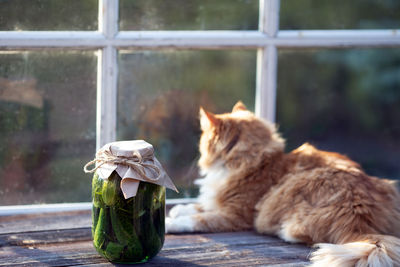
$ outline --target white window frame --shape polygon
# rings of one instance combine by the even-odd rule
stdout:
[[[279,30],[279,16],[280,0],[259,0],[259,29],[255,31],[119,31],[118,25],[119,17],[119,0],[99,0],[98,31],[0,31],[0,50],[63,49],[98,50],[97,87],[96,149],[105,144],[116,140],[117,106],[117,87],[118,69],[117,54],[119,49],[159,49],[172,48],[177,50],[182,49],[257,49],[257,67],[255,108],[256,114],[275,123],[276,107],[278,48],[333,48],[366,47],[400,47],[400,29],[390,30]],[[12,213],[20,213],[16,207],[1,207],[0,215]],[[63,210],[72,210],[77,207],[89,207],[88,203],[70,204],[70,209],[63,205]],[[53,210],[55,204],[48,204],[49,210]],[[33,211],[38,207],[31,205]]]

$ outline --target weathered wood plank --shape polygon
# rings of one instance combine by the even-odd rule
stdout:
[[[91,228],[78,228],[76,229],[53,230],[45,231],[35,231],[22,233],[4,234],[0,234],[0,247],[7,246],[22,246],[37,245],[68,242],[88,241],[91,240]]]
[[[0,234],[7,233],[14,233],[31,231],[55,230],[64,229],[79,228],[90,227],[92,222],[91,219],[91,210],[82,210],[80,211],[56,212],[51,212],[31,214],[22,214],[16,215],[0,216]],[[170,201],[171,203],[167,204],[166,207],[167,213],[174,203],[180,203],[177,201]],[[187,202],[190,203],[194,201],[190,198]]]
[[[7,233],[16,233],[30,231],[39,231],[50,230],[67,229],[76,228],[91,227],[91,215],[90,211],[74,211],[72,212],[49,213],[37,214],[20,215],[12,216],[0,216],[0,234]]]
[[[24,215],[0,217],[0,266],[115,266],[98,255],[92,244],[91,237],[91,221],[90,212],[74,212],[47,214]],[[264,236],[251,232],[230,233],[167,235],[163,249],[156,257],[146,264],[146,266],[198,266],[276,266],[284,267],[307,265],[310,248],[300,245],[288,244],[277,238],[268,236]]]
[[[159,255],[149,262],[147,266],[159,266],[167,264],[174,266],[262,266],[274,264],[278,266],[303,266],[307,263],[307,259],[310,249],[300,245],[291,245],[273,237],[263,236],[250,232],[240,232],[238,233],[198,234],[186,235],[167,235],[164,246]],[[79,266],[84,265],[113,266],[98,255],[92,245],[91,240],[75,242],[66,242],[59,238],[60,242],[44,242],[38,237],[39,243],[22,244],[15,246],[10,242],[0,248],[1,266],[36,266],[40,265],[53,266]],[[79,232],[76,228],[73,232],[60,233],[63,237],[69,233],[75,235]],[[41,233],[42,237],[55,235],[55,231],[51,233]],[[90,236],[90,229],[86,229],[87,233],[82,235],[84,239]],[[39,232],[36,237],[40,236]]]

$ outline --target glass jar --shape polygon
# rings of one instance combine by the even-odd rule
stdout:
[[[165,187],[159,185],[140,181],[136,196],[125,199],[120,186],[121,178],[115,170],[106,180],[100,178],[97,173],[93,176],[92,185],[92,197],[93,201],[92,216],[93,223],[92,228],[93,244],[97,251],[109,261],[117,263],[138,263],[145,262],[155,256],[161,249],[164,241],[165,229]]]

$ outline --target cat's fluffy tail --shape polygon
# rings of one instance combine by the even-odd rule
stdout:
[[[324,266],[335,267],[400,267],[400,239],[392,236],[378,235],[368,235],[356,242],[341,244],[317,244],[318,249],[311,254],[312,267],[320,267]]]

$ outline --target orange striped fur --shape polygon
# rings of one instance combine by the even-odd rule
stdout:
[[[357,163],[345,156],[337,153],[321,151],[307,143],[289,153],[284,153],[284,142],[273,124],[258,118],[239,101],[230,113],[216,115],[201,109],[200,118],[202,133],[199,146],[201,155],[198,164],[205,177],[196,181],[200,186],[199,204],[192,205],[178,205],[172,209],[166,223],[168,232],[206,232],[237,231],[254,229],[262,234],[276,235],[289,242],[299,242],[320,247],[312,255],[313,266],[400,266],[400,199],[400,195],[392,181],[368,176]]]

